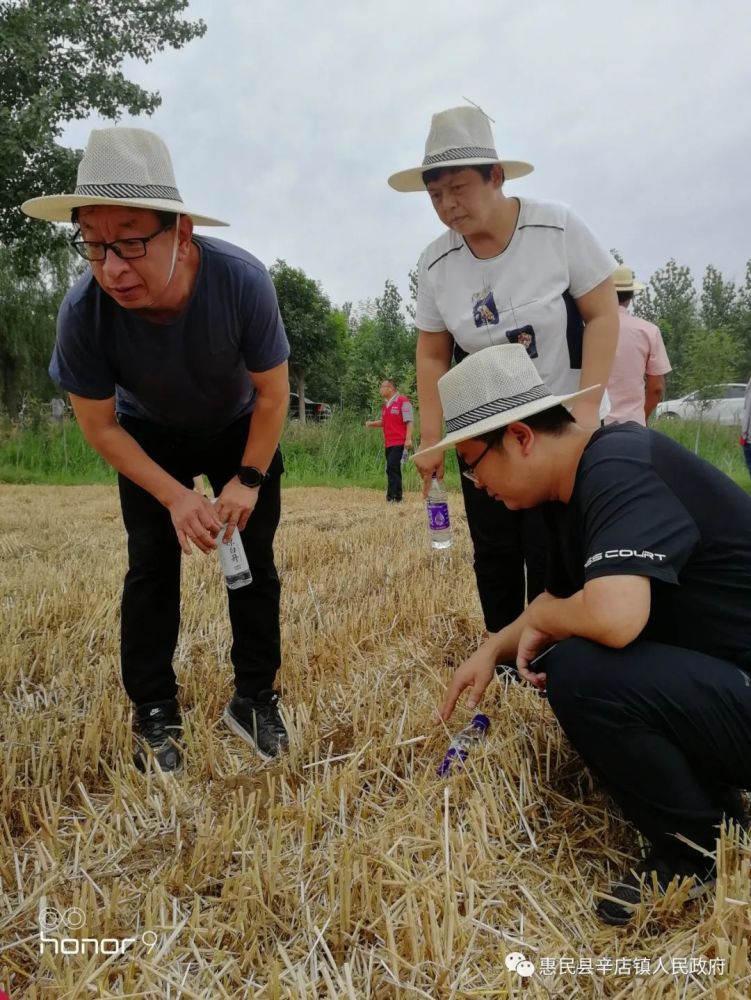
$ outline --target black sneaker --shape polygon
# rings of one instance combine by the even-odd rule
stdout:
[[[601,920],[611,925],[621,926],[629,923],[642,898],[642,889],[650,890],[655,876],[659,891],[665,893],[675,878],[679,884],[685,878],[693,878],[694,884],[689,892],[688,899],[694,899],[706,892],[715,882],[714,867],[705,866],[700,862],[693,863],[687,860],[663,857],[653,853],[637,865],[619,881],[611,885],[608,895],[615,899],[603,899],[598,902],[596,911]]]
[[[286,729],[279,713],[279,693],[272,691],[264,691],[259,693],[256,699],[243,698],[236,693],[224,711],[223,719],[233,732],[248,743],[265,760],[272,760],[288,749],[288,737]]]
[[[153,759],[156,765],[162,772],[178,774],[182,769],[182,757],[179,742],[182,732],[182,724],[179,710],[174,699],[135,707],[133,721],[133,730],[136,746],[133,759],[135,765],[140,771],[145,772],[149,758]]]

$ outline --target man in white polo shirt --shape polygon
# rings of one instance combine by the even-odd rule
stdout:
[[[458,107],[434,114],[421,165],[392,175],[388,184],[397,191],[426,191],[445,231],[422,252],[418,268],[416,369],[422,448],[428,448],[441,438],[442,420],[437,384],[451,364],[492,345],[522,344],[547,386],[561,395],[576,391],[582,382],[602,386],[593,396],[576,401],[576,418],[587,427],[600,426],[600,399],[610,373],[618,333],[617,302],[611,276],[617,264],[578,216],[564,205],[505,195],[505,182],[532,172],[531,164],[499,158],[487,115],[475,107]],[[545,532],[537,511],[508,510],[462,480],[464,503],[474,550],[474,568],[487,631],[495,632],[507,625],[544,586]],[[443,457],[415,458],[427,493],[433,474],[443,477]]]
[[[613,275],[619,302],[619,335],[615,358],[607,389],[610,400],[610,411],[605,420],[606,424],[634,421],[644,426],[665,392],[665,375],[672,370],[659,328],[655,325],[631,314],[628,309],[635,293],[643,289],[644,285],[634,280],[633,268],[621,264]]]

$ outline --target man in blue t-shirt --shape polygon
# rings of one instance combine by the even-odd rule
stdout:
[[[541,507],[548,531],[548,565],[545,589],[514,622],[487,640],[456,672],[441,709],[441,717],[448,720],[462,690],[470,688],[469,707],[474,709],[494,675],[496,664],[515,658],[520,675],[540,689],[546,686],[550,706],[573,745],[652,846],[650,855],[614,885],[598,906],[599,917],[612,924],[627,923],[639,902],[642,879],[665,887],[677,876],[692,876],[691,892],[702,891],[713,878],[715,842],[723,817],[746,823],[741,790],[751,788],[751,498],[727,476],[665,436],[631,422],[592,430],[578,425],[564,405],[587,391],[555,396],[541,380],[523,347],[512,345],[482,349],[437,382],[448,434],[426,452],[433,457],[452,445],[459,451],[467,480],[513,510]]]
[[[79,169],[75,193],[30,199],[21,207],[31,217],[77,225],[72,245],[91,267],[67,294],[60,308],[50,376],[67,391],[86,440],[117,470],[122,514],[128,537],[129,565],[122,596],[121,659],[124,688],[134,704],[135,764],[143,770],[150,756],[163,772],[182,769],[181,718],[172,661],[179,629],[181,552],[210,553],[239,530],[252,575],[251,584],[228,591],[236,692],[223,713],[227,725],[267,760],[283,750],[288,740],[273,685],[280,664],[279,583],[272,546],[280,515],[280,476],[284,468],[278,446],[289,402],[288,344],[272,283],[264,266],[246,251],[222,241],[193,234],[193,225],[225,225],[189,210],[179,196],[167,147],[155,134],[141,129],[113,128],[93,131]],[[215,505],[193,489],[193,477],[206,473],[217,498]]]

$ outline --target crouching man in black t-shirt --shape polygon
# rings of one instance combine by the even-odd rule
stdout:
[[[511,509],[542,507],[550,537],[546,589],[516,621],[492,636],[457,670],[439,714],[448,720],[462,691],[469,687],[468,707],[477,705],[499,664],[515,661],[521,677],[547,692],[550,705],[573,745],[653,847],[649,856],[613,887],[597,908],[602,920],[626,924],[640,899],[641,880],[666,887],[674,877],[693,876],[693,895],[713,881],[712,854],[722,817],[744,823],[741,789],[751,787],[751,499],[722,473],[666,437],[631,422],[590,431],[579,427],[562,404],[573,396],[556,397],[543,385],[522,346],[485,348],[438,381],[448,435],[431,451],[456,446],[465,476]]]

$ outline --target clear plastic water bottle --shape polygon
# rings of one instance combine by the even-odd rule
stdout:
[[[409,457],[409,450],[405,447],[403,450],[401,458],[401,464],[403,465],[408,461]]]
[[[427,504],[428,522],[431,544],[432,548],[438,550],[448,549],[452,544],[452,531],[450,523],[448,504],[448,495],[444,483],[434,475],[431,487],[427,497]]]
[[[216,538],[219,559],[225,578],[226,586],[230,589],[237,589],[249,585],[252,581],[252,576],[240,534],[239,530],[236,526],[229,543],[223,541],[227,526],[225,523]]]
[[[446,754],[436,773],[442,778],[450,774],[451,768],[463,763],[467,758],[471,749],[483,743],[490,725],[490,720],[484,714],[478,713],[473,718],[470,724],[460,731],[451,741]]]

